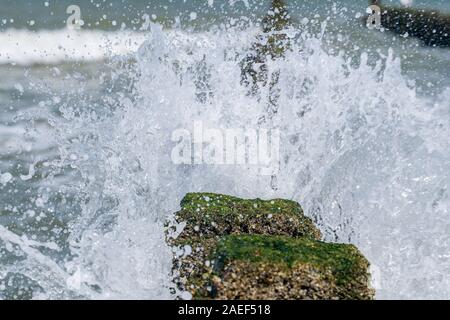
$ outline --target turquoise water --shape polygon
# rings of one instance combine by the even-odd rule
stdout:
[[[195,119],[243,127],[256,122],[264,104],[246,96],[239,82],[239,60],[250,46],[269,5],[261,1],[144,1],[0,0],[0,298],[12,299],[49,298],[175,298],[170,289],[170,250],[164,246],[163,222],[177,207],[179,198],[187,191],[209,190],[251,197],[287,197],[301,202],[331,241],[357,243],[375,267],[377,294],[379,298],[450,298],[450,273],[448,269],[449,150],[450,49],[425,47],[416,40],[367,29],[361,21],[366,9],[367,1],[288,1],[293,20],[296,43],[293,53],[272,67],[283,70],[281,100],[286,107],[279,119],[287,140],[283,147],[286,164],[278,179],[285,183],[275,193],[267,181],[244,169],[179,168],[168,164],[170,133],[179,126],[188,128]],[[205,105],[196,100],[195,84],[205,76],[202,62],[210,69],[211,100]],[[78,4],[84,25],[78,33],[66,30],[67,6]],[[450,11],[448,0],[416,0],[412,6]]]

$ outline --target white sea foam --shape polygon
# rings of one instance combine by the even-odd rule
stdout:
[[[4,126],[0,125],[0,155],[15,154],[32,151],[36,153],[42,152],[56,146],[56,144],[50,131],[48,125],[40,124],[35,126],[36,131],[31,134],[28,132],[26,127],[22,124],[16,124],[18,125]]]
[[[83,61],[83,62],[101,60],[116,55],[125,55],[136,51],[145,39],[144,33],[123,31],[114,32],[90,31],[80,30],[80,31],[64,29],[56,30],[41,30],[36,32],[25,30],[13,29],[9,29],[4,31],[0,32],[0,64],[12,64],[25,66],[35,64],[57,64],[62,62]]]

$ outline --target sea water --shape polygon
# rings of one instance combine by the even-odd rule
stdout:
[[[176,164],[171,157],[176,129],[192,132],[196,122],[218,130],[258,128],[267,111],[268,88],[264,86],[256,97],[241,82],[240,62],[247,56],[269,4],[261,1],[214,0],[206,1],[16,1],[2,0],[0,12],[0,297],[6,299],[171,299],[184,294],[174,289],[171,280],[172,249],[166,245],[164,225],[178,208],[184,193],[202,191],[231,194],[242,197],[285,198],[296,200],[321,229],[327,241],[356,244],[369,260],[378,298],[450,298],[450,190],[450,49],[424,47],[417,40],[366,28],[362,21],[367,5],[366,1],[299,1],[288,4],[294,24],[287,32],[293,47],[284,58],[268,63],[268,73],[278,73],[278,111],[269,124],[280,132],[280,167],[275,178],[247,165]],[[66,8],[78,4],[84,24],[79,30],[68,30]],[[416,1],[413,6],[450,11],[447,1]]]

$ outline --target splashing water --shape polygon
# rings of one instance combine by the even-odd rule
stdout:
[[[401,75],[400,61],[392,50],[380,56],[374,66],[364,52],[357,66],[340,54],[330,54],[320,36],[312,37],[290,29],[293,45],[285,58],[268,62],[269,73],[279,71],[279,108],[271,125],[281,132],[281,164],[276,189],[271,187],[271,177],[259,175],[256,169],[248,166],[212,165],[176,165],[171,161],[172,133],[179,128],[191,130],[195,121],[201,121],[210,128],[257,128],[259,119],[266,113],[268,88],[261,87],[261,99],[247,94],[249,89],[241,85],[240,61],[245,57],[257,31],[221,30],[193,34],[175,30],[167,31],[153,24],[147,39],[136,54],[133,61],[120,61],[110,77],[124,85],[113,97],[107,89],[103,94],[103,108],[73,105],[77,95],[63,102],[58,112],[48,114],[52,135],[58,144],[58,155],[51,161],[36,162],[35,167],[48,169],[47,185],[58,185],[59,191],[50,190],[56,196],[60,190],[75,203],[76,213],[68,222],[60,244],[16,236],[22,232],[1,227],[0,240],[10,254],[19,258],[7,265],[0,265],[0,279],[7,279],[9,274],[19,274],[33,284],[33,298],[138,298],[142,299],[173,298],[180,294],[171,287],[171,252],[165,242],[164,224],[178,208],[179,201],[186,192],[205,191],[232,194],[243,197],[286,198],[297,200],[323,231],[327,240],[356,243],[372,264],[378,298],[450,298],[449,214],[450,150],[450,90],[433,99],[417,96],[415,86]]]

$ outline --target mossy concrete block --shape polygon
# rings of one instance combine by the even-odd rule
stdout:
[[[216,277],[214,277],[214,295],[220,299],[372,299],[374,292],[369,286],[370,276],[368,272],[369,263],[354,245],[327,243],[307,238],[293,238],[280,236],[241,235],[225,236],[217,245],[214,255]]]
[[[209,193],[190,193],[185,196],[181,203],[181,210],[175,214],[177,222],[186,224],[178,238],[169,241],[176,249],[177,254],[174,260],[175,283],[179,289],[189,291],[195,299],[363,299],[370,298],[374,295],[368,285],[368,262],[353,245],[331,244],[320,242],[321,234],[310,218],[305,216],[300,205],[294,201],[278,199],[271,200],[251,199],[242,199],[231,196]]]
[[[313,224],[312,220],[304,215],[301,206],[296,202],[288,200],[276,199],[267,201],[259,199],[248,200],[226,195],[207,193],[190,193],[185,196],[181,203],[182,209],[176,213],[176,219],[187,223],[182,235],[182,239],[192,239],[199,236],[204,237],[218,237],[230,234],[251,234],[274,235],[285,235],[295,237],[309,237],[315,239],[321,239],[321,234],[318,228]]]

